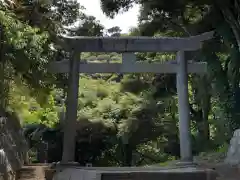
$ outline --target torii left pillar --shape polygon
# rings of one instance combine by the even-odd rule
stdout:
[[[80,57],[80,53],[76,52],[73,52],[70,61],[70,68],[68,80],[68,88],[66,110],[66,117],[67,121],[64,125],[64,133],[63,146],[62,163],[65,164],[76,161],[75,160],[75,148],[76,142],[75,144],[76,136],[76,125],[77,115],[78,103],[77,99],[78,99],[79,78],[79,71]]]

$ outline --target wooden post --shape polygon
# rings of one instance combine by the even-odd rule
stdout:
[[[178,100],[179,120],[179,127],[180,147],[181,161],[185,163],[190,163],[193,161],[192,154],[191,144],[190,123],[190,113],[189,106],[188,85],[188,79],[187,66],[187,62],[184,55],[184,51],[179,51],[177,54],[177,60],[179,67],[177,74],[177,88]]]
[[[70,68],[68,81],[69,83],[67,96],[66,117],[64,130],[63,151],[62,159],[62,163],[74,162],[75,158],[75,141],[76,131],[77,111],[78,106],[79,76],[79,75],[80,53],[74,52],[72,57],[70,60]]]

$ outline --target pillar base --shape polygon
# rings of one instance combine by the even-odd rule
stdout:
[[[60,162],[59,165],[62,166],[70,167],[73,166],[79,166],[81,165],[77,162],[73,162],[75,161],[71,162]]]
[[[54,165],[56,166],[51,168],[58,170],[56,171],[60,171],[67,168],[72,168],[80,166],[81,165],[77,162],[66,162],[68,163],[64,162],[59,162]]]
[[[192,161],[180,161],[175,164],[177,167],[197,167],[197,163],[195,163]]]

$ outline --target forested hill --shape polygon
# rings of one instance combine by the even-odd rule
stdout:
[[[133,27],[128,34],[121,34],[121,29],[117,27],[106,29],[98,22],[97,18],[85,14],[77,1],[14,1],[0,1],[1,50],[0,71],[0,104],[2,108],[16,112],[21,120],[22,126],[33,125],[45,131],[39,131],[44,141],[52,142],[49,151],[49,161],[59,161],[61,157],[61,150],[57,155],[56,150],[61,148],[62,136],[62,125],[59,120],[63,108],[61,100],[65,98],[67,87],[67,74],[55,75],[48,73],[46,67],[49,62],[68,58],[69,54],[57,43],[59,33],[66,33],[70,35],[91,36],[137,36],[141,35],[156,36],[186,36],[198,34],[212,30],[216,31],[214,39],[205,43],[202,50],[191,55],[195,61],[206,61],[208,65],[208,72],[204,75],[190,75],[189,82],[190,107],[191,111],[191,128],[193,148],[195,154],[206,151],[223,151],[228,143],[233,131],[240,126],[239,115],[240,92],[239,83],[239,62],[238,62],[240,42],[238,37],[240,30],[237,7],[236,3],[224,1],[216,4],[211,1],[161,1],[157,0],[149,2],[145,1],[135,1],[142,4],[138,27]],[[179,154],[178,123],[178,118],[175,75],[165,74],[96,74],[92,75],[82,74],[80,80],[78,113],[77,160],[82,163],[90,162],[96,165],[108,166],[115,165],[138,165],[158,163],[178,158]],[[121,55],[116,53],[83,53],[81,59],[93,62],[121,62]],[[113,16],[122,10],[127,10],[133,1],[109,1],[102,0],[102,8],[106,15]],[[175,54],[163,53],[136,53],[139,61],[155,62],[159,61],[163,62],[174,58]],[[33,136],[33,126],[27,126],[27,134],[31,141],[31,145],[35,146],[39,136]],[[77,26],[73,29],[66,28],[73,24]]]

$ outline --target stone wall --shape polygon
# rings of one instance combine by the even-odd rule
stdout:
[[[234,134],[230,142],[230,144],[227,154],[225,161],[225,163],[230,164],[228,165],[236,166],[240,167],[240,129],[236,129],[238,130],[235,130]]]
[[[16,115],[14,114],[9,113],[3,110],[0,110],[0,173],[3,179],[11,179],[10,176],[13,178],[16,173],[23,165],[26,158],[27,153],[28,149],[27,143],[24,137],[20,123],[20,122]]]

